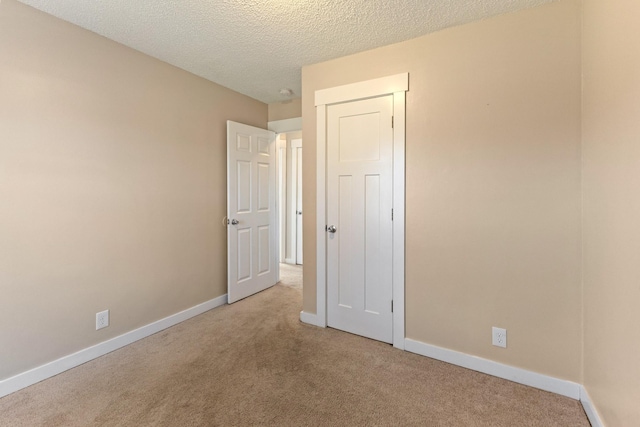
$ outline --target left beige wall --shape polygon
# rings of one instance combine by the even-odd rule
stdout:
[[[220,222],[226,211],[226,119],[264,128],[267,122],[267,105],[227,89],[12,0],[2,0],[0,8],[0,237],[0,380],[113,337],[226,293],[226,233]],[[110,309],[111,327],[95,332],[95,312]]]

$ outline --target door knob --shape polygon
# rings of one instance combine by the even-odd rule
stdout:
[[[302,215],[302,211],[297,211],[298,216],[299,215]]]
[[[232,219],[231,222],[232,225],[236,225],[239,224],[239,221],[235,219]]]
[[[335,226],[333,225],[327,227],[327,231],[331,233],[335,233],[337,230]]]

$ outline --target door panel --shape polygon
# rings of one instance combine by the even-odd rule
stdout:
[[[270,178],[269,163],[258,163],[258,202],[257,207],[258,211],[267,211],[270,209],[270,205],[269,205],[271,197],[270,192]]]
[[[275,226],[276,222],[275,189],[276,182],[275,169],[275,133],[234,122],[227,121],[227,130],[228,150],[227,155],[227,214],[229,221],[227,227],[228,257],[228,302],[232,303],[276,284],[276,267],[277,263]]]
[[[246,228],[242,229],[237,229],[237,268],[238,274],[237,281],[240,282],[251,279],[252,274],[251,257],[252,246],[251,237],[251,228]]]
[[[245,213],[250,212],[251,206],[251,161],[237,161],[237,212]]]
[[[393,165],[392,96],[381,97],[329,106],[327,110],[327,223],[336,227],[336,233],[327,233],[327,295],[328,325],[343,330],[385,342],[392,342],[393,319],[391,310],[392,292],[392,211]]]

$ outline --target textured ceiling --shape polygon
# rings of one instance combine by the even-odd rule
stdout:
[[[288,99],[278,93],[281,88],[292,88],[294,97],[300,97],[302,66],[409,39],[445,28],[494,15],[547,3],[553,0],[175,0],[20,0],[22,2],[212,81],[264,102],[269,103]]]

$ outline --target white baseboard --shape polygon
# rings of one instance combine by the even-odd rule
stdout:
[[[300,314],[300,318],[301,322],[309,324],[316,326],[320,326],[318,323],[318,319],[316,314],[310,313],[301,310]]]
[[[603,423],[584,386],[580,386],[580,400],[587,416],[590,422],[592,427],[604,427],[604,423]]]
[[[0,398],[63,372],[149,336],[212,309],[228,303],[226,294],[195,306],[139,328],[82,350],[6,379],[0,382]]]
[[[580,400],[580,384],[537,373],[523,369],[510,366],[486,359],[424,343],[407,338],[405,341],[405,350],[449,363],[508,380],[525,385],[551,392],[572,398],[576,400]]]

